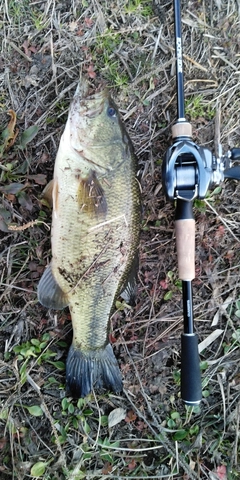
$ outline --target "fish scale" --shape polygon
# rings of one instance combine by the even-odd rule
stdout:
[[[76,397],[87,395],[93,388],[119,391],[122,387],[121,375],[108,338],[110,318],[114,309],[115,301],[120,294],[125,298],[134,292],[136,281],[136,272],[131,272],[136,265],[140,224],[140,194],[136,174],[137,165],[130,141],[121,122],[116,107],[105,90],[89,97],[82,99],[78,89],[71,106],[67,123],[61,139],[55,163],[52,194],[53,206],[51,239],[52,249],[52,261],[39,283],[38,296],[41,303],[47,307],[62,308],[67,304],[70,310],[73,328],[73,338],[66,363],[67,389]]]

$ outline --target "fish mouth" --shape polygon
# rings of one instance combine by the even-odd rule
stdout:
[[[72,107],[75,111],[77,108],[80,115],[87,118],[92,118],[96,117],[102,113],[104,106],[106,100],[108,96],[108,92],[106,88],[96,89],[94,90],[87,80],[85,78],[81,78],[78,84],[75,94],[73,98]]]

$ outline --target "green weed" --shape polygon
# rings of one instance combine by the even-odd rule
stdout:
[[[134,14],[138,12],[139,13],[143,16],[149,16],[153,14],[153,11],[151,6],[148,1],[144,0],[130,0],[132,1],[128,1],[126,6],[125,7],[125,12],[128,14]]]
[[[163,297],[165,301],[171,300],[173,296],[176,291],[182,291],[182,281],[177,277],[176,273],[172,271],[168,271],[167,273],[167,277],[166,281],[168,286],[168,290]]]
[[[211,104],[205,100],[204,99],[202,95],[196,95],[187,99],[185,104],[186,114],[189,116],[191,120],[195,120],[199,118],[200,117],[208,118],[209,120],[215,117],[215,111]]]
[[[41,365],[43,363],[48,363],[52,365],[59,370],[65,370],[65,364],[60,361],[53,361],[53,358],[56,357],[57,353],[51,350],[48,346],[50,339],[50,335],[46,333],[39,339],[32,339],[20,345],[18,345],[13,348],[13,352],[17,355],[17,361],[19,365],[20,378],[22,386],[25,382],[26,383],[28,371],[31,363],[31,359],[34,358],[37,365]]]

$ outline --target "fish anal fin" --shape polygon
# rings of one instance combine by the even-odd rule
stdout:
[[[51,263],[44,272],[42,276],[38,285],[37,296],[38,294],[38,299],[41,304],[47,308],[60,309],[64,308],[69,304],[68,299],[66,294],[65,294],[57,283],[52,272]]]
[[[46,204],[51,208],[53,208],[53,209],[56,214],[58,207],[58,183],[56,179],[52,179],[46,186],[43,191],[41,197]]]
[[[53,207],[53,203],[52,196],[54,180],[53,178],[45,187],[43,191],[42,190],[41,199],[44,200],[44,204],[45,203],[51,208]]]
[[[67,393],[71,395],[75,398],[82,398],[89,394],[93,389],[98,391],[109,390],[119,394],[122,390],[122,378],[117,361],[113,352],[112,347],[109,343],[104,349],[82,351],[72,345],[70,347],[66,363],[66,381]]]
[[[55,215],[55,216],[57,215],[58,207],[58,184],[57,179],[54,179],[53,183],[52,196],[52,200],[53,212]]]
[[[107,203],[103,188],[100,183],[97,177],[95,172],[91,170],[88,176],[85,178],[79,177],[78,198],[78,203],[81,210],[85,212],[90,216],[101,217],[105,218],[107,211]]]
[[[131,267],[131,269],[127,277],[127,281],[123,284],[123,288],[120,294],[120,296],[127,304],[131,306],[135,306],[135,302],[137,293],[137,275],[139,263],[138,253],[134,257]]]

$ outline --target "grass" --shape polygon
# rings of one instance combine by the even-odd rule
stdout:
[[[201,342],[209,340],[201,349],[201,366],[204,397],[200,408],[187,409],[180,400],[180,336],[182,329],[181,283],[178,278],[174,233],[174,207],[165,201],[161,180],[161,166],[163,155],[171,141],[170,128],[176,117],[176,98],[173,51],[174,45],[172,3],[168,2],[125,1],[103,2],[19,2],[8,0],[0,3],[1,40],[0,75],[0,130],[3,134],[0,141],[0,276],[0,472],[1,480],[32,479],[56,480],[145,478],[235,480],[239,478],[239,286],[239,183],[230,180],[210,193],[205,202],[196,200],[196,278],[193,283],[195,326]],[[54,161],[71,99],[76,87],[80,71],[95,83],[101,79],[108,84],[119,107],[139,159],[143,204],[138,299],[134,310],[119,302],[112,320],[112,336],[124,379],[124,392],[119,396],[108,393],[101,395],[91,394],[86,399],[74,400],[66,395],[64,366],[71,339],[71,324],[68,309],[60,312],[47,311],[37,303],[36,287],[50,256],[50,237],[51,211],[40,198],[44,186],[52,177]],[[225,149],[239,145],[239,72],[238,33],[239,13],[234,1],[218,3],[197,2],[182,7],[186,112],[191,121],[195,142],[214,151],[217,136]],[[214,129],[215,111],[221,108],[220,134]]]
[[[213,119],[215,116],[215,110],[212,105],[205,101],[202,95],[196,95],[186,100],[186,115],[189,117],[190,121],[197,120],[202,118],[206,121],[207,120]]]

